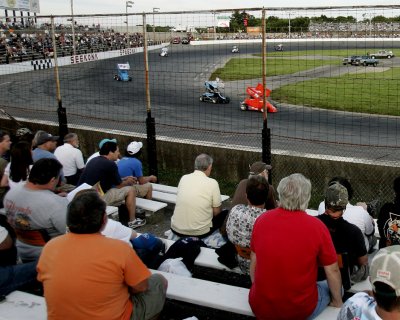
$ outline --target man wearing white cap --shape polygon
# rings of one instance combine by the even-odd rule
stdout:
[[[379,250],[376,254],[372,261],[370,269],[370,279],[372,286],[372,292],[368,293],[364,292],[360,292],[348,299],[341,309],[337,319],[339,320],[356,319],[400,319],[400,245],[395,245]]]
[[[122,178],[129,176],[136,177],[139,184],[133,186],[137,189],[137,195],[148,199],[152,199],[152,187],[150,183],[153,182],[153,183],[157,182],[157,177],[153,175],[148,176],[144,176],[143,173],[142,162],[138,159],[141,155],[143,146],[142,142],[133,141],[128,145],[126,150],[125,155],[117,164],[119,173]]]

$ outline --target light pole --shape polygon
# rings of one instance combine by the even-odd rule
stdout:
[[[126,25],[127,41],[129,42],[129,36],[128,19],[128,8],[132,8],[132,5],[135,3],[132,1],[126,1]]]
[[[73,54],[75,57],[76,53],[75,38],[75,31],[74,27],[75,23],[74,18],[73,4],[73,0],[70,1],[71,7],[71,15],[72,31],[72,42]]]
[[[291,15],[289,11],[289,15],[288,28],[288,38],[291,39]]]
[[[153,8],[153,41],[155,44],[155,25],[154,14],[155,12],[159,12],[160,8],[154,7]]]

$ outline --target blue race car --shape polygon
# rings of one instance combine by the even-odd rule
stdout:
[[[210,102],[215,104],[220,103],[224,103],[222,104],[228,103],[230,102],[230,98],[225,96],[220,92],[219,87],[223,87],[223,85],[222,81],[218,78],[217,77],[216,81],[207,81],[204,83],[206,90],[206,92],[201,95],[199,99],[202,102]]]
[[[117,70],[118,74],[114,75],[114,80],[121,81],[132,81],[132,77],[129,76],[128,70],[130,70],[130,66],[128,62],[124,64],[117,64]]]

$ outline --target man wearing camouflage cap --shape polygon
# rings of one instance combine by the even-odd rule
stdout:
[[[370,281],[372,285],[372,292],[360,292],[348,299],[341,309],[337,319],[339,320],[356,319],[400,319],[400,245],[395,245],[379,250],[376,254],[372,261],[370,271]]]
[[[368,262],[367,251],[362,233],[359,228],[343,219],[343,213],[348,202],[348,196],[347,189],[339,183],[332,183],[328,188],[325,195],[325,213],[317,217],[328,227],[337,254],[348,253],[349,267],[352,282],[358,282],[364,280],[368,277]]]

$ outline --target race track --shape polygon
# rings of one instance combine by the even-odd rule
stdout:
[[[200,46],[171,45],[167,59],[158,56],[159,51],[149,52],[151,102],[152,112],[157,124],[157,134],[177,139],[188,139],[210,141],[224,145],[234,145],[246,147],[261,147],[262,114],[258,112],[244,112],[239,109],[239,103],[244,98],[246,85],[256,85],[258,80],[225,82],[225,94],[231,97],[231,104],[217,105],[199,102],[199,97],[204,91],[203,83],[217,67],[222,67],[233,55],[230,51],[232,45],[220,44]],[[272,129],[272,149],[290,153],[297,152],[315,154],[350,157],[391,162],[400,160],[400,142],[397,138],[400,128],[400,120],[396,117],[378,116],[330,111],[296,106],[278,105],[279,113],[268,114],[268,127]],[[144,120],[146,116],[145,81],[142,53],[128,56],[69,66],[60,68],[60,77],[62,104],[67,110],[68,123],[145,133]],[[57,103],[53,69],[21,73],[0,77],[0,103],[12,116],[45,120],[57,121]],[[285,45],[285,50],[300,50],[337,49],[341,46],[351,49],[357,46],[365,48],[395,48],[400,46],[396,43],[385,44],[378,41],[372,43],[360,42],[320,42],[312,40],[306,43],[293,43]],[[320,77],[328,73],[332,75],[343,74],[356,67],[343,66],[338,62],[337,66],[312,70],[304,74],[274,77],[267,80],[267,85],[273,89],[287,83]],[[130,62],[132,82],[113,81],[116,63]],[[240,45],[240,57],[259,52],[260,44],[249,43]],[[382,61],[382,65],[400,65],[400,58]]]

